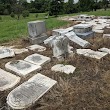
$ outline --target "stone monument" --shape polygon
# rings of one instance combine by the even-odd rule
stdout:
[[[28,22],[28,27],[29,37],[29,41],[33,44],[38,44],[43,43],[43,42],[46,38],[47,40],[46,29],[45,21],[30,21],[32,22]]]

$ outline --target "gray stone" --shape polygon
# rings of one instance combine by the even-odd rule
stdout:
[[[92,30],[92,25],[88,24],[77,24],[79,25],[75,25],[73,28],[73,30],[77,36],[82,37],[80,38],[93,37],[94,36],[94,32]]]
[[[90,49],[77,49],[77,54],[82,55],[93,58],[99,59],[99,60],[108,54],[108,53],[96,51],[94,51]]]
[[[35,71],[37,71],[41,70],[41,66],[37,65],[37,66],[31,63],[21,60],[15,60],[17,61],[12,61],[7,63],[5,66],[6,69],[12,71],[18,75],[22,77],[26,77],[27,76],[31,73]]]
[[[15,56],[14,51],[10,49],[6,48],[1,48],[0,51],[0,59],[4,58],[13,57]]]
[[[22,84],[9,93],[9,95],[7,97],[7,104],[13,109],[25,109],[32,106],[34,103],[46,93],[57,83],[56,81],[45,76],[39,73],[38,74],[34,76],[26,82]]]
[[[45,64],[50,62],[52,60],[50,58],[39,54],[33,54],[29,56],[24,59],[25,61],[38,65],[42,66],[40,65],[45,65]]]
[[[103,38],[110,38],[110,34],[103,34]]]
[[[83,47],[84,48],[90,46],[90,43],[88,41],[84,40],[79,37],[73,32],[70,32],[64,35],[67,36],[70,40],[79,45]]]
[[[47,37],[46,33],[45,35],[46,31],[45,21],[30,21],[32,22],[28,22],[28,27],[29,35],[29,39],[32,44],[38,44],[43,43],[43,42]]]
[[[1,69],[0,70],[0,92],[3,91],[5,91],[9,89],[14,87],[14,86],[20,82],[20,77],[14,75]]]
[[[100,50],[98,51],[104,52],[110,54],[110,49],[106,48],[101,48],[97,50]]]

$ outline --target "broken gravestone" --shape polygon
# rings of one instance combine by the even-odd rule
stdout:
[[[1,69],[0,70],[0,92],[7,90],[13,87],[20,82],[20,77],[17,76],[5,71]]]
[[[11,71],[22,77],[26,77],[27,76],[31,73],[35,71],[37,71],[41,70],[41,66],[37,65],[35,65],[31,63],[21,60],[15,60],[17,61],[12,61],[7,63],[5,66],[6,69]]]
[[[91,46],[90,45],[90,43],[88,41],[84,40],[79,37],[73,32],[70,32],[64,35],[67,36],[70,40],[79,45],[83,47],[84,48]]]
[[[28,22],[28,29],[29,35],[29,39],[32,44],[38,44],[43,43],[43,42],[46,38],[47,40],[46,29],[45,21],[30,21],[32,22]]]
[[[53,56],[59,59],[65,57],[63,56],[67,56],[69,52],[69,39],[65,36],[52,36],[50,37],[44,41],[44,43],[50,45],[52,47],[53,51]]]
[[[98,51],[104,52],[110,54],[110,49],[106,48],[101,48],[97,50],[100,50]]]
[[[90,49],[77,49],[77,54],[82,55],[93,58],[100,59],[107,55],[108,53],[96,51],[94,51]]]
[[[11,57],[14,57],[15,55],[13,50],[6,48],[0,48],[0,59]]]
[[[56,81],[43,75],[39,73],[38,74],[34,76],[26,82],[22,84],[9,93],[9,95],[7,97],[7,104],[13,109],[25,109],[32,106],[36,101],[40,98],[57,83]]]
[[[54,66],[51,68],[52,71],[66,73],[67,74],[74,73],[75,69],[77,68],[71,65],[68,65],[58,64]]]
[[[73,27],[73,31],[74,31],[76,35],[82,38],[93,37],[94,36],[94,32],[92,30],[92,25],[88,24],[78,24]]]
[[[52,60],[50,58],[39,54],[33,54],[29,56],[24,59],[26,61],[37,65],[41,65],[40,66],[50,62]]]
[[[26,48],[33,51],[41,52],[46,50],[46,47],[35,44],[36,45],[32,45],[27,47]]]

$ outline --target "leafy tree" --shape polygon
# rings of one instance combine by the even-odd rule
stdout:
[[[56,18],[58,15],[61,11],[63,7],[64,0],[51,0],[50,2],[50,6],[49,13],[50,15],[54,15]]]
[[[25,17],[29,17],[29,11],[28,10],[24,10],[22,13],[22,15],[25,19]]]

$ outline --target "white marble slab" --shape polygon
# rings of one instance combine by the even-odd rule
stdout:
[[[44,65],[45,65],[45,64],[50,62],[52,60],[50,58],[39,54],[33,54],[29,56],[24,59],[26,61],[32,63],[36,65],[41,65],[39,66]]]
[[[74,73],[75,69],[77,68],[71,65],[68,65],[58,64],[54,66],[51,68],[52,71],[66,73],[67,74]]]
[[[77,49],[77,54],[83,55],[89,57],[93,58],[100,59],[107,55],[108,54],[104,52],[94,51],[90,49]]]
[[[24,48],[18,49],[13,48],[12,50],[14,51],[16,55],[21,54],[25,52],[29,52],[27,51],[29,50]]]
[[[28,47],[25,47],[30,50],[35,51],[41,52],[46,50],[46,47],[35,44],[36,45],[32,45]]]
[[[5,71],[2,69],[0,69],[0,91],[4,91],[14,87],[14,86],[20,82],[20,77],[17,76]]]
[[[97,49],[100,51],[103,52],[110,54],[110,49],[104,47],[104,48]]]
[[[64,35],[67,36],[70,40],[79,45],[83,47],[84,48],[90,46],[90,43],[88,41],[84,40],[79,37],[73,32],[70,32]]]
[[[35,71],[37,71],[41,70],[41,66],[37,65],[35,65],[31,63],[21,60],[14,60],[16,61],[11,61],[7,63],[6,62],[5,68],[8,70],[12,71],[18,75],[22,77],[26,77],[27,76],[31,73]]]
[[[34,76],[26,82],[22,84],[9,93],[9,95],[7,97],[7,104],[13,109],[25,109],[31,106],[40,98],[52,88],[57,82],[54,80],[43,75],[39,73],[38,74]]]
[[[14,57],[15,55],[13,50],[4,48],[1,48],[0,51],[0,59],[11,57]]]

